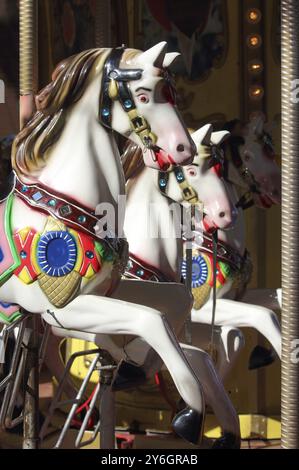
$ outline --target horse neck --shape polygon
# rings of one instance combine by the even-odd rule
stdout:
[[[166,276],[174,280],[180,280],[179,266],[181,262],[183,245],[180,237],[175,237],[175,219],[174,212],[171,210],[173,201],[161,194],[157,186],[158,176],[158,171],[145,167],[138,175],[130,180],[127,185],[127,197],[126,212],[124,230],[129,243],[131,253],[154,268],[156,268]],[[179,217],[179,207],[176,207],[176,216]]]
[[[99,204],[103,202],[112,204],[115,209],[117,206],[118,196],[125,193],[125,182],[119,154],[113,135],[106,130],[98,121],[98,111],[97,106],[99,94],[99,85],[101,81],[98,77],[89,86],[80,100],[69,111],[64,129],[57,143],[52,146],[46,167],[42,171],[38,179],[42,183],[55,190],[74,199],[80,203],[93,209]]]

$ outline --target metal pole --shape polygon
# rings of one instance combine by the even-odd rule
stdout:
[[[25,124],[31,117],[35,110],[35,105],[34,96],[37,91],[38,83],[38,68],[37,45],[37,4],[36,0],[19,0],[20,28],[20,83],[20,128],[22,129]]]
[[[37,4],[36,0],[20,0],[19,4],[20,12],[20,128],[22,128],[31,117],[35,110],[34,97],[37,90],[38,82],[37,47]],[[35,315],[31,321],[32,333],[28,348],[28,355],[25,379],[24,423],[23,428],[23,449],[34,449],[38,448],[38,430],[39,400],[39,355],[38,319]]]
[[[299,314],[298,310],[299,304],[299,262],[298,251],[299,229],[299,192],[298,188],[299,174],[299,112],[298,93],[296,97],[292,91],[297,86],[295,80],[299,80],[299,0],[282,0],[281,8],[282,18],[282,195],[282,329],[282,361],[281,396],[282,448],[291,449],[299,448],[299,402],[298,398],[299,378],[299,366],[294,356],[295,342],[299,337]]]

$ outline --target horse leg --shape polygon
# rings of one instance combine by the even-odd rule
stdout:
[[[197,378],[184,355],[166,318],[161,311],[138,304],[130,303],[126,300],[120,300],[92,295],[80,295],[65,307],[61,309],[52,308],[43,314],[44,320],[53,326],[60,326],[66,329],[78,330],[98,334],[107,334],[134,335],[142,337],[161,357],[169,371],[180,394],[188,407],[175,417],[173,423],[174,430],[180,435],[191,442],[196,443],[202,432],[204,409],[204,402],[201,388]],[[143,290],[144,298],[148,298],[149,294],[147,285],[152,283],[141,283],[137,290]],[[149,292],[153,294],[152,285]]]
[[[239,419],[235,409],[225,389],[215,370],[213,363],[209,355],[205,352],[193,346],[181,344],[181,346],[191,366],[200,379],[203,388],[206,401],[212,408],[216,416],[223,431],[223,437],[217,440],[214,445],[215,448],[240,448],[240,428]]]
[[[258,305],[262,306],[271,310],[281,310],[281,288],[277,289],[247,289],[242,298],[241,301],[243,303]]]
[[[272,310],[256,305],[247,304],[226,299],[217,299],[216,324],[220,326],[233,326],[238,328],[247,327],[254,328],[268,340],[275,350],[278,356],[281,357],[281,334],[280,325],[276,315]],[[192,321],[202,323],[211,324],[212,318],[212,301],[208,301],[199,311],[192,310]]]
[[[237,328],[229,326],[215,326],[214,333],[214,345],[217,355],[217,359],[215,367],[222,380],[225,380],[227,376],[244,346],[245,343],[243,333]],[[204,350],[208,351],[210,346],[211,336],[211,326],[207,324],[191,322],[192,345]],[[201,309],[199,312],[198,320],[200,316]],[[194,319],[195,315],[192,314]]]

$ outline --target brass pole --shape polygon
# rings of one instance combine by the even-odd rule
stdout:
[[[35,110],[35,106],[34,97],[37,90],[38,84],[37,45],[37,1],[33,0],[19,0],[20,22],[20,128],[22,128],[31,117]],[[31,326],[32,332],[28,347],[28,357],[26,366],[25,381],[24,417],[23,432],[23,449],[34,449],[38,448],[38,438],[39,428],[38,424],[39,406],[39,356],[38,319],[35,314],[31,321]]]
[[[297,86],[295,80],[299,80],[299,0],[282,0],[281,6],[282,22],[282,196],[282,330],[282,361],[281,396],[282,448],[291,449],[299,448],[299,401],[298,397],[299,381],[299,365],[296,360],[295,348],[299,335],[299,262],[298,251],[299,229],[299,104],[299,93],[295,94],[293,89]]]
[[[20,40],[19,44],[20,48],[20,117],[20,129],[31,117],[35,110],[34,96],[37,91],[38,85],[38,67],[37,44],[37,4],[36,0],[19,0],[20,28]]]

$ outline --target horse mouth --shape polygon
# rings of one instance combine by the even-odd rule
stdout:
[[[203,216],[203,226],[205,231],[210,234],[218,230],[218,226],[212,220],[209,216],[208,214],[204,213]]]
[[[167,171],[172,164],[175,164],[173,160],[170,155],[161,148],[157,146],[155,146],[154,150],[153,148],[154,158],[155,162],[157,162],[159,166],[161,171]]]

